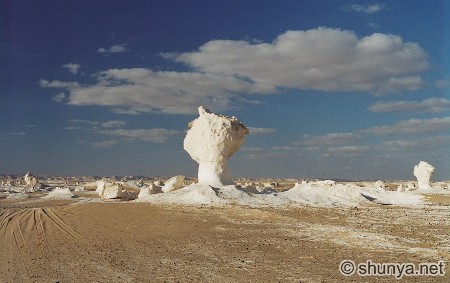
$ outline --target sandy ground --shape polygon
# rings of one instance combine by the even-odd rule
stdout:
[[[441,205],[421,209],[384,206],[373,206],[347,209],[337,208],[314,208],[308,207],[276,209],[270,208],[251,208],[234,206],[220,207],[188,207],[125,202],[93,202],[41,200],[36,198],[24,200],[0,200],[0,282],[450,282],[450,273],[448,261],[450,257],[450,212],[447,199],[440,199]],[[339,273],[339,263],[345,259],[350,259],[357,263],[365,261],[411,263],[446,261],[446,277],[405,277],[399,281],[391,277],[345,277]]]

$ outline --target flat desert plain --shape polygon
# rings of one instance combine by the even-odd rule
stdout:
[[[96,195],[88,194],[72,200],[47,200],[35,197],[22,199],[0,199],[0,282],[449,282],[450,237],[449,200],[447,196],[430,199],[434,204],[422,208],[378,205],[368,205],[350,208],[316,207],[255,208],[234,205],[218,206],[189,206],[128,202],[101,202]],[[399,281],[392,276],[362,277],[357,275],[343,276],[339,271],[339,264],[344,258],[358,263],[370,260],[378,262],[413,263],[436,262],[442,259],[446,264],[446,276],[405,276]]]

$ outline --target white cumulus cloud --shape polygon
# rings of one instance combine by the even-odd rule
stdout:
[[[261,135],[272,134],[278,131],[274,128],[270,128],[254,127],[247,127],[250,133],[250,134],[255,135]]]
[[[99,53],[122,53],[127,51],[126,46],[125,44],[117,44],[119,45],[114,45],[110,47],[106,48],[100,48],[96,51]]]
[[[105,140],[107,141],[97,142],[91,143],[90,145],[94,147],[101,148],[109,148],[118,143],[117,141],[113,140]]]
[[[129,130],[125,129],[109,130],[102,130],[98,132],[102,134],[115,136],[129,139],[134,140],[141,140],[156,143],[161,143],[165,142],[172,136],[180,134],[180,132],[175,130],[171,130],[159,128],[154,128],[152,129],[137,129]]]
[[[450,117],[444,117],[442,118],[418,119],[412,119],[401,121],[395,124],[379,126],[364,130],[365,132],[380,135],[405,134],[422,134],[435,133],[442,132],[450,130]]]
[[[170,58],[203,72],[242,77],[267,89],[281,88],[310,89],[326,91],[358,91],[379,94],[420,89],[423,84],[420,72],[427,70],[429,65],[425,51],[416,43],[403,41],[401,37],[389,34],[377,33],[359,38],[351,31],[327,28],[318,28],[304,31],[288,31],[280,35],[272,43],[254,43],[246,41],[222,40],[216,40],[210,41],[201,46],[198,51],[176,54],[164,54],[165,58]]]
[[[72,63],[69,63],[62,65],[62,67],[67,69],[73,74],[78,74],[79,69],[81,66],[82,65]]]
[[[114,107],[114,113],[135,114],[139,112],[160,112],[174,114],[192,114],[196,112],[199,105],[203,105],[216,111],[224,111],[242,103],[248,103],[249,101],[239,96],[238,93],[259,93],[267,91],[252,83],[232,76],[224,76],[216,74],[191,72],[156,72],[149,69],[139,68],[131,69],[112,69],[104,71],[97,75],[97,83],[92,85],[82,85],[76,83],[55,81],[51,82],[42,80],[40,85],[44,87],[64,88],[70,93],[67,97],[68,104],[77,105],[97,105]]]
[[[52,100],[53,100],[57,102],[62,102],[66,99],[66,95],[62,92],[61,92],[56,95],[52,96]]]
[[[342,8],[342,10],[347,11],[351,11],[360,13],[373,14],[381,11],[385,9],[385,5],[381,4],[367,4],[363,5],[357,4],[351,4],[353,5],[346,6]]]
[[[42,79],[39,83],[40,86],[46,88],[62,88],[71,89],[80,87],[80,84],[77,82],[66,82],[57,80],[53,81],[49,81]]]
[[[304,135],[302,140],[296,144],[300,144],[310,146],[322,146],[326,145],[347,144],[353,142],[362,138],[360,134],[352,133],[329,133],[327,134],[314,136],[308,135]]]
[[[90,84],[86,83],[40,80],[41,87],[65,89],[65,93],[54,97],[55,100],[74,105],[92,105],[109,107],[116,113],[135,115],[144,112],[179,114],[194,114],[199,105],[203,105],[217,112],[229,110],[243,104],[260,103],[254,96],[279,93],[286,89],[316,90],[332,92],[341,91],[366,92],[376,94],[393,93],[419,89],[424,85],[420,74],[429,67],[425,51],[416,43],[403,41],[401,37],[388,34],[376,33],[359,39],[352,31],[327,28],[319,28],[303,31],[288,31],[280,35],[271,43],[252,41],[212,40],[199,47],[198,51],[183,53],[162,53],[164,58],[184,63],[192,70],[188,72],[158,71],[144,68],[110,69],[94,74],[95,82]],[[116,52],[122,49],[110,48],[99,52]]]
[[[125,121],[117,120],[112,120],[104,122],[100,121],[88,120],[77,119],[73,119],[69,121],[72,124],[82,124],[87,125],[94,128],[99,128],[97,127],[104,128],[110,128],[121,127],[126,125],[126,123]]]
[[[422,112],[435,113],[450,112],[450,100],[445,98],[430,98],[420,101],[386,101],[378,102],[370,106],[368,109],[373,112]]]

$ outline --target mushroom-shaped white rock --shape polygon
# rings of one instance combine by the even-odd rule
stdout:
[[[233,182],[228,170],[227,159],[231,157],[235,152],[239,150],[245,139],[245,135],[249,134],[249,130],[235,117],[229,117],[212,113],[200,105],[199,110],[200,117],[189,123],[189,129],[184,140],[184,148],[195,161],[199,164],[198,175],[198,183],[215,187],[220,187],[226,185],[232,185]]]
[[[417,179],[418,183],[418,189],[423,190],[428,190],[432,189],[431,184],[431,177],[434,173],[435,169],[433,166],[428,163],[424,161],[420,161],[414,168],[414,172],[413,170],[414,175]]]

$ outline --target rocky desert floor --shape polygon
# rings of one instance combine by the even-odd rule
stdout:
[[[433,204],[421,208],[376,205],[346,208],[289,207],[283,208],[254,208],[230,205],[220,207],[168,205],[126,202],[102,202],[92,194],[84,194],[73,200],[46,200],[36,197],[20,200],[0,199],[0,282],[450,282],[450,216],[449,197],[432,197]],[[376,277],[343,276],[339,271],[339,264],[344,258],[358,263],[367,261],[380,262],[413,263],[446,261],[446,277],[407,277],[397,280],[392,276]]]

